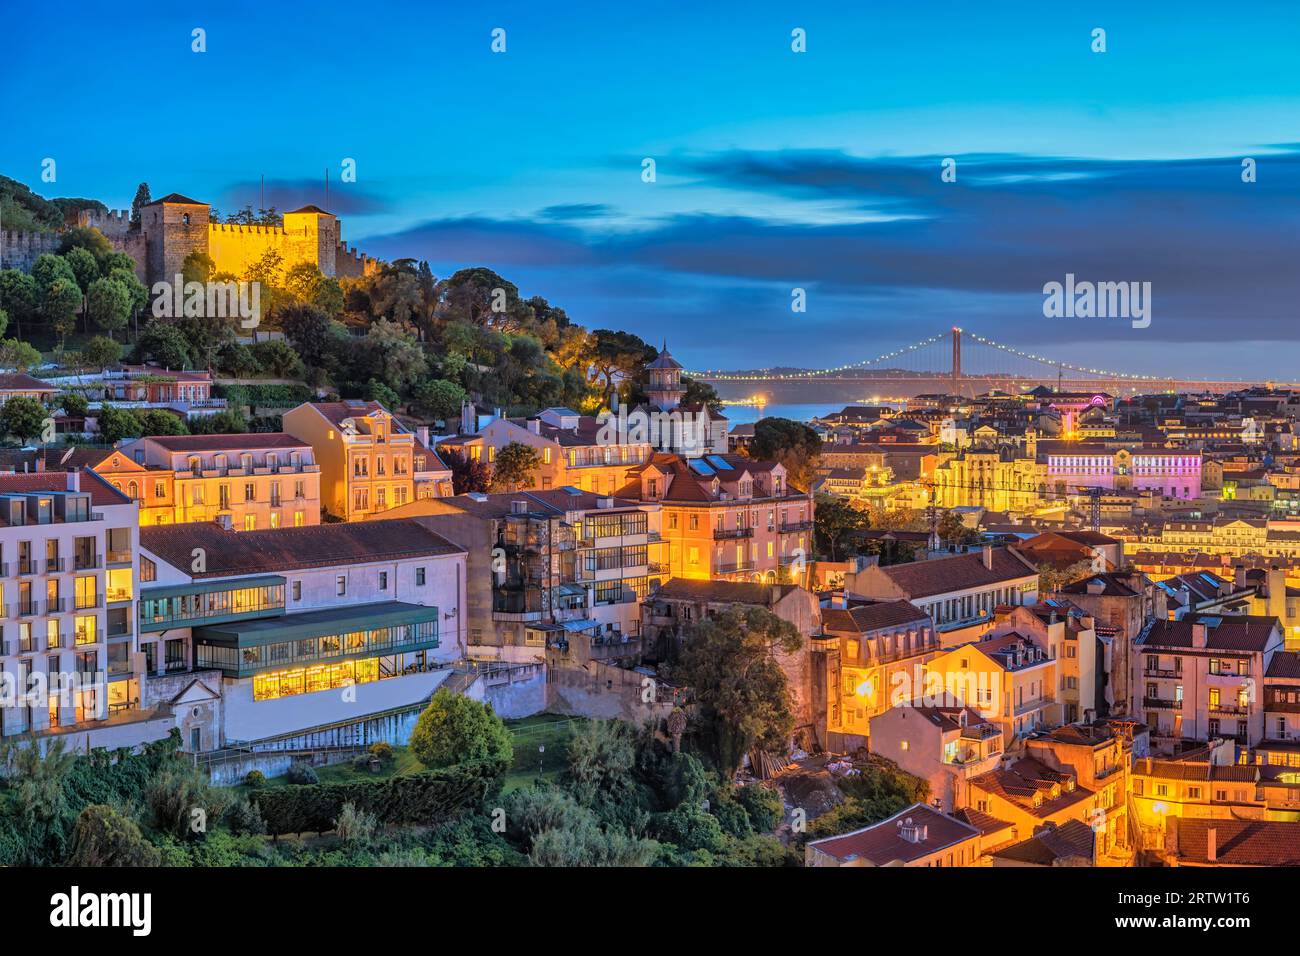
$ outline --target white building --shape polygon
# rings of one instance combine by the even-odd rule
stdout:
[[[217,726],[197,724],[183,729],[185,749],[197,752],[236,742],[250,743],[312,731],[330,733],[386,719],[403,708],[409,717],[450,674],[451,664],[464,656],[465,552],[417,522],[399,519],[236,533],[214,523],[146,528],[141,535],[140,642],[155,673],[184,670],[192,683],[184,692],[205,691],[220,696]],[[372,738],[388,731],[378,726]]]
[[[136,503],[90,472],[40,473],[0,476],[0,603],[3,614],[3,636],[0,648],[0,730],[6,737],[31,732],[39,735],[87,733],[74,744],[112,745],[118,738],[99,732],[151,720],[159,716],[141,708],[142,667],[137,650],[134,609],[138,512]]]

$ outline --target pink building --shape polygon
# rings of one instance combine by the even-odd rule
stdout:
[[[1063,493],[1074,487],[1086,486],[1118,491],[1152,491],[1168,497],[1190,500],[1201,496],[1202,453],[1188,450],[1140,447],[1113,449],[1102,444],[1059,441],[1038,441],[1037,446],[1039,461],[1046,460],[1048,489]]]

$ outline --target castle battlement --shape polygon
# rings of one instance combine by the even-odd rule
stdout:
[[[130,228],[131,215],[129,210],[110,210],[103,212],[93,209],[82,209],[77,214],[76,224],[80,227],[89,227],[97,229],[107,237],[111,239],[123,237]]]
[[[57,233],[37,233],[6,230],[0,233],[0,269],[12,268],[29,273],[38,256],[47,253],[56,253],[63,237]]]
[[[216,231],[252,235],[270,235],[287,236],[288,234],[283,227],[257,224],[223,223],[215,223],[209,222],[208,227],[210,232]]]

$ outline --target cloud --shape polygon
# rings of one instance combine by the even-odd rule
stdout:
[[[572,203],[552,205],[544,208],[537,213],[537,218],[542,220],[566,222],[571,221],[581,221],[599,219],[609,215],[612,210],[609,205],[598,203]]]
[[[350,183],[339,183],[331,176],[328,203],[325,198],[324,177],[320,179],[268,179],[265,183],[265,203],[267,208],[273,207],[282,212],[289,211],[311,204],[317,205],[336,215],[365,215],[383,212],[391,208],[389,201]],[[247,205],[257,209],[261,203],[262,183],[258,180],[233,183],[221,190],[219,200],[216,204],[223,214],[233,213]]]

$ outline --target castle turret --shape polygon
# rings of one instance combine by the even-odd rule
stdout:
[[[174,281],[175,275],[180,274],[185,258],[193,252],[209,253],[209,233],[210,205],[173,192],[141,208],[141,228],[146,248],[146,285],[151,285],[159,281]]]
[[[316,254],[314,260],[323,275],[336,276],[336,254],[340,239],[339,223],[337,217],[314,205],[308,205],[283,215],[283,220],[285,235],[291,238],[304,237],[308,243],[314,245]]]
[[[649,381],[646,393],[651,405],[662,411],[671,411],[678,406],[684,394],[684,390],[681,385],[681,372],[683,367],[668,352],[665,340],[663,348],[656,359],[647,366]]]

